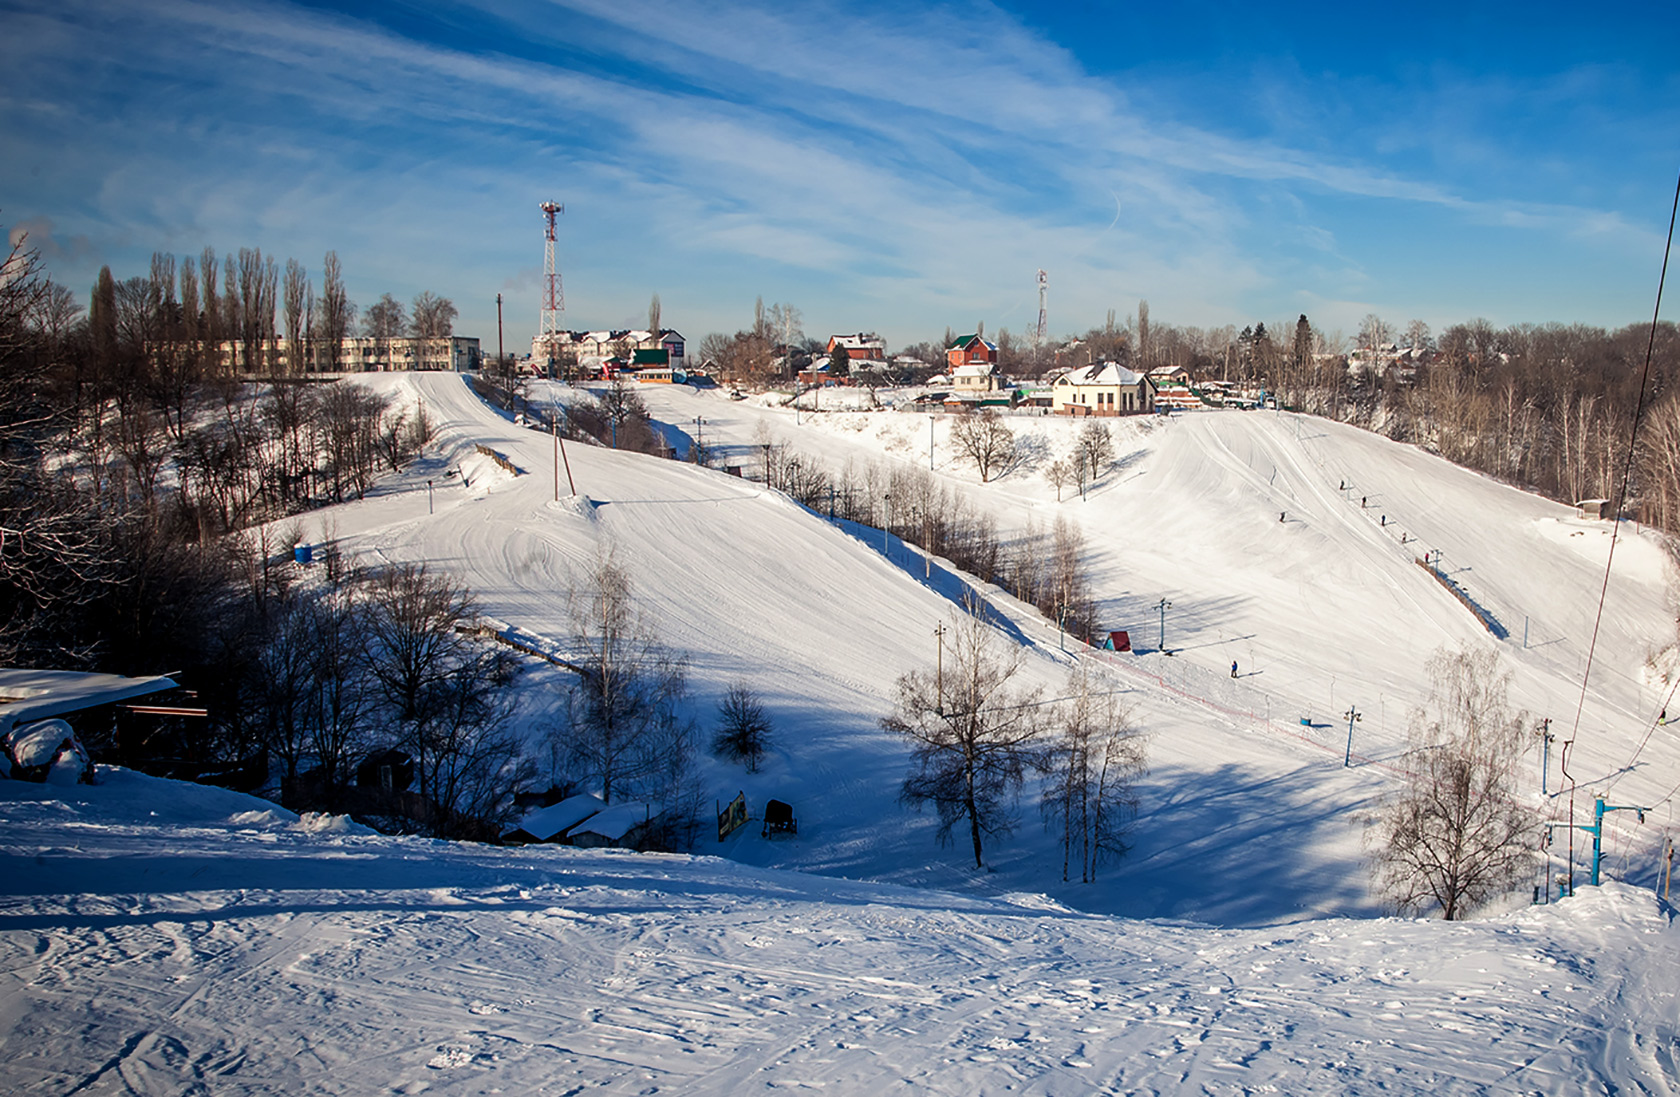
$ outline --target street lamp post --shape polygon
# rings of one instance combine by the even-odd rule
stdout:
[[[1344,768],[1351,766],[1351,747],[1355,722],[1362,720],[1362,714],[1351,704],[1349,710],[1345,715],[1348,720],[1348,734],[1346,751],[1344,759]]]
[[[1165,610],[1172,607],[1172,603],[1163,597],[1158,604],[1158,609],[1160,613],[1160,637],[1159,648],[1164,654],[1166,651],[1164,640],[1164,618]]]
[[[891,497],[890,492],[883,494],[884,511],[883,532],[883,554],[890,556],[889,536],[891,514],[890,503]]]
[[[435,514],[433,500],[433,480],[428,478],[427,482],[428,492],[428,514]]]

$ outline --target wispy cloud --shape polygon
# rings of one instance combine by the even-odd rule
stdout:
[[[813,326],[876,326],[901,341],[1029,301],[1034,269],[1052,269],[1053,317],[1081,326],[1147,295],[1160,315],[1207,324],[1291,312],[1303,301],[1348,302],[1346,280],[1375,281],[1390,307],[1404,311],[1404,290],[1383,275],[1398,248],[1458,248],[1454,234],[1512,231],[1618,251],[1649,246],[1651,232],[1617,210],[1472,186],[1465,170],[1432,175],[1404,155],[1421,139],[1396,121],[1392,158],[1378,139],[1286,141],[1233,131],[1186,99],[1169,110],[1113,74],[1093,75],[1073,44],[1052,41],[985,2],[910,8],[483,0],[426,13],[394,8],[390,22],[274,3],[161,0],[134,11],[72,0],[19,11],[0,88],[18,158],[0,171],[0,186],[30,198],[6,214],[57,219],[90,242],[64,264],[77,277],[98,257],[252,242],[308,256],[337,247],[361,296],[432,288],[461,300],[464,326],[494,321],[481,302],[503,288],[516,331],[535,319],[535,202],[551,195],[569,203],[562,248],[574,314],[626,315],[658,289],[669,317],[700,331],[739,326],[753,295],[800,300]],[[1396,241],[1370,229],[1388,219],[1433,226],[1438,241]],[[1282,87],[1264,111],[1306,111],[1299,88]],[[21,173],[32,160],[48,177],[37,184]]]

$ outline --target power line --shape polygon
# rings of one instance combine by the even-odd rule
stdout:
[[[1638,433],[1644,415],[1655,340],[1677,214],[1680,214],[1680,174],[1677,174],[1676,186],[1649,334],[1647,347],[1623,471],[1612,516],[1612,535],[1591,641],[1589,647],[1571,740],[1577,736],[1583,710],[1616,547],[1619,538],[1621,515],[1625,505],[1635,457]],[[1650,737],[1649,731],[1622,772],[1627,772],[1639,757]],[[1573,814],[1574,782],[1571,786],[1571,818]]]

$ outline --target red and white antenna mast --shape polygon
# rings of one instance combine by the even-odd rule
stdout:
[[[1041,343],[1047,338],[1047,294],[1048,278],[1046,270],[1040,269],[1037,272],[1037,277],[1039,292],[1039,309],[1036,336],[1037,341]]]
[[[562,329],[561,318],[564,308],[562,283],[555,256],[556,228],[556,215],[564,212],[564,206],[548,200],[539,206],[545,215],[545,268],[544,299],[540,317],[539,340],[543,345],[551,363],[557,356]]]

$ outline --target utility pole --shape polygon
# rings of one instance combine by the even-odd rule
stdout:
[[[1362,719],[1362,714],[1358,712],[1354,706],[1350,705],[1349,711],[1345,714],[1348,720],[1348,732],[1347,745],[1344,760],[1344,768],[1351,767],[1351,748],[1354,724]]]
[[[1549,764],[1549,750],[1551,743],[1555,740],[1555,736],[1549,731],[1550,719],[1546,718],[1541,721],[1539,732],[1542,742],[1542,794],[1547,795],[1547,783]]]
[[[568,485],[572,496],[576,496],[575,484],[569,466],[569,458],[565,453],[563,440],[558,432],[558,415],[552,422],[556,448],[565,468],[568,479]],[[556,497],[558,491],[556,474]]]
[[[1164,641],[1164,618],[1165,610],[1172,607],[1172,603],[1164,597],[1159,602],[1157,607],[1160,613],[1160,641],[1158,647],[1163,653],[1167,653]]]
[[[943,716],[942,668],[943,656],[943,637],[946,631],[945,625],[941,622],[934,631],[938,648],[936,667],[936,714]]]
[[[498,293],[496,298],[498,317],[498,345],[497,372],[500,373],[505,367],[505,355],[503,343],[503,312],[502,308],[503,300],[502,294]]]

